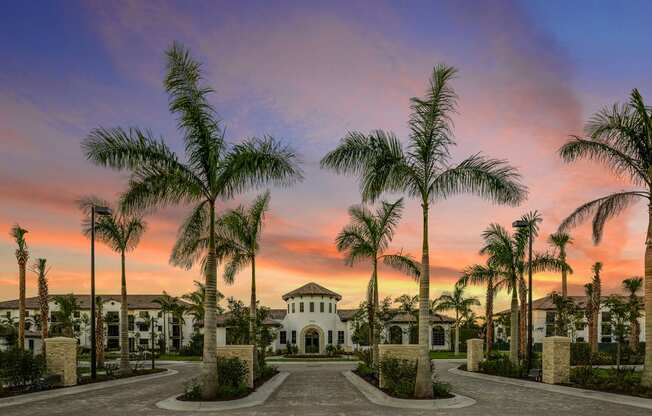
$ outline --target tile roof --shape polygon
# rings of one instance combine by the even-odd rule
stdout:
[[[290,298],[300,296],[318,295],[332,297],[339,301],[342,297],[340,295],[314,282],[310,282],[294,290],[283,295],[282,298],[285,301]]]
[[[154,302],[154,300],[162,297],[162,294],[134,294],[127,296],[128,306],[129,309],[160,309],[160,305]],[[90,295],[75,295],[79,309],[85,310],[90,309]],[[0,302],[0,309],[18,309],[18,299]],[[38,297],[28,297],[26,300],[26,309],[39,309]],[[108,295],[102,294],[97,294],[105,301],[113,301],[120,302],[121,296],[112,294]],[[48,296],[51,303],[57,295],[53,294]],[[180,299],[179,302],[187,304],[188,303]]]

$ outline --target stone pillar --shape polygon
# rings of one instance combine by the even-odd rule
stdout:
[[[475,372],[479,371],[479,363],[483,360],[484,356],[483,351],[483,345],[484,343],[482,339],[476,339],[467,339],[467,370],[470,371]]]
[[[543,343],[542,370],[542,382],[550,384],[561,384],[569,382],[570,370],[570,345],[571,341],[569,337],[553,336],[544,338]]]
[[[254,388],[254,345],[229,345],[225,346],[217,346],[217,356],[219,357],[230,358],[237,357],[246,363],[248,371],[246,382],[248,387]]]
[[[77,348],[77,344],[76,339],[64,337],[45,338],[46,352],[46,359],[47,373],[61,376],[63,386],[72,386],[77,384],[77,362],[76,358]]]

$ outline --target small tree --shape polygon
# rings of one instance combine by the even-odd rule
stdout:
[[[610,310],[610,323],[617,340],[617,353],[616,360],[617,368],[620,369],[621,355],[621,350],[628,332],[630,313],[630,307],[620,296],[612,295],[605,300],[604,305]]]
[[[574,301],[564,295],[557,292],[552,292],[550,295],[552,302],[555,307],[555,335],[560,336],[567,336],[576,311],[576,306]]]
[[[643,277],[631,277],[633,278],[625,279],[622,283],[624,288],[628,293],[628,300],[630,325],[629,343],[631,351],[635,353],[638,352],[640,332],[640,324],[638,320],[641,316],[641,310],[645,306],[642,300],[638,297],[637,293],[643,286]]]
[[[75,335],[75,327],[81,324],[80,318],[75,316],[79,310],[79,308],[75,297],[72,293],[67,295],[54,296],[54,303],[58,306],[58,310],[54,312],[55,320],[52,326],[54,330],[66,337],[73,338]]]
[[[42,353],[45,354],[45,347],[46,349],[45,339],[48,338],[49,302],[47,275],[50,269],[47,266],[47,261],[43,258],[38,258],[34,263],[31,270],[38,276],[38,298],[40,313],[40,323],[42,343]]]
[[[464,317],[469,315],[472,306],[479,306],[480,303],[476,297],[465,297],[464,292],[465,286],[461,284],[456,284],[452,293],[444,293],[438,298],[437,311],[453,310],[455,313],[455,321],[454,325],[455,329],[455,340],[454,351],[456,355],[459,353],[460,327],[464,319]]]

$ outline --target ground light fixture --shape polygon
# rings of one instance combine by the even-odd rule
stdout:
[[[107,207],[93,205],[91,208],[91,306],[90,304],[91,312],[91,349],[90,353],[91,363],[91,379],[96,379],[97,372],[96,349],[96,339],[95,335],[96,331],[96,316],[95,310],[96,306],[95,289],[95,246],[95,215],[104,216],[108,216],[112,214],[112,210]]]
[[[513,228],[528,228],[528,294],[527,339],[527,346],[526,367],[528,371],[532,368],[533,345],[533,332],[532,309],[532,247],[533,243],[532,238],[532,225],[530,222],[523,220],[517,220],[512,223]]]

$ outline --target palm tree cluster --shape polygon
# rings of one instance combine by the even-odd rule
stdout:
[[[460,337],[460,328],[464,320],[469,320],[473,313],[471,308],[474,306],[480,306],[480,303],[478,299],[474,297],[465,297],[464,293],[465,285],[459,281],[454,287],[453,293],[444,293],[435,300],[435,311],[443,311],[452,310],[455,314],[454,326],[455,330],[454,351],[455,355],[459,355]]]

